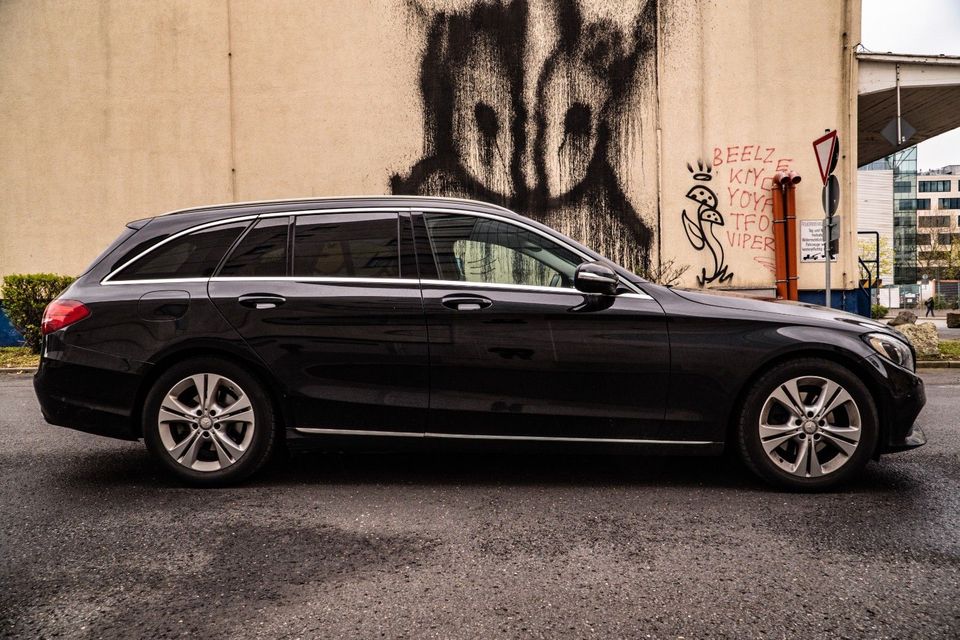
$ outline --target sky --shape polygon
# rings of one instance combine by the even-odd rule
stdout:
[[[960,55],[960,0],[862,0],[862,23],[861,44],[871,52],[889,52],[909,54],[935,54]],[[922,170],[937,168],[951,164],[960,164],[960,128],[918,144],[918,168]]]

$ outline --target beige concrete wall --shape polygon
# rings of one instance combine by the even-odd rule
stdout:
[[[46,271],[76,274],[116,236],[125,221],[196,203],[230,199],[229,114],[225,4],[192,1],[144,2],[5,0],[0,7],[0,273]]]
[[[79,272],[128,220],[186,206],[235,200],[390,192],[393,175],[412,190],[475,194],[477,185],[583,240],[634,260],[628,241],[649,229],[652,260],[661,255],[691,266],[685,284],[704,268],[714,271],[713,254],[690,243],[681,215],[697,208],[686,195],[695,183],[686,163],[707,162],[724,225],[713,227],[731,278],[723,286],[760,287],[773,285],[767,179],[780,164],[801,172],[800,217],[820,217],[820,187],[810,143],[826,127],[840,129],[845,152],[855,148],[856,86],[848,44],[858,42],[859,1],[816,0],[797,6],[765,0],[659,0],[651,37],[647,0],[629,6],[606,0],[581,1],[581,33],[599,34],[621,54],[605,57],[604,70],[630,67],[630,76],[618,84],[596,73],[595,50],[578,44],[559,54],[556,2],[531,0],[522,19],[523,61],[504,61],[502,34],[474,33],[456,75],[454,122],[458,127],[456,149],[440,154],[429,126],[437,117],[421,90],[421,64],[432,54],[451,56],[450,44],[429,29],[443,23],[448,35],[478,3],[465,1],[158,0],[153,2],[5,0],[0,11],[0,274],[29,271]],[[461,113],[472,114],[474,98],[490,103],[502,123],[490,139],[495,156],[484,159],[481,133]],[[847,153],[838,172],[844,192],[844,247],[853,247],[854,157]],[[609,128],[602,185],[574,198],[587,159],[599,157],[601,127]],[[565,113],[574,102],[589,105],[588,131],[576,145],[561,137]],[[845,251],[834,275],[834,287],[853,286],[855,251]],[[467,177],[452,180],[450,167],[417,177],[418,163],[439,156]],[[801,267],[801,287],[822,287],[822,264]],[[529,113],[522,130],[509,127],[518,93]],[[543,179],[536,178],[538,132],[542,132]],[[512,153],[522,178],[509,176]],[[624,207],[640,226],[624,223]]]
[[[708,251],[694,251],[680,222],[683,209],[690,214],[698,205],[684,196],[694,184],[686,165],[700,159],[713,168],[711,180],[706,183],[718,197],[724,225],[713,227],[733,277],[727,287],[772,286],[773,279],[771,176],[779,169],[795,169],[802,177],[797,192],[798,219],[822,219],[821,184],[811,143],[828,128],[840,130],[842,156],[837,171],[842,193],[840,212],[844,217],[841,257],[832,274],[834,288],[854,286],[855,244],[855,131],[855,78],[849,78],[851,44],[859,41],[859,4],[832,1],[796,3],[752,0],[725,0],[721,2],[669,2],[664,26],[673,31],[664,38],[660,79],[663,248],[680,261],[701,268],[713,265]],[[800,289],[824,287],[823,264],[800,264]]]

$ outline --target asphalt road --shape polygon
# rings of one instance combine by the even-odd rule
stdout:
[[[0,636],[33,637],[376,638],[606,637],[699,638],[960,638],[960,370],[927,373],[929,404],[919,419],[931,442],[925,448],[870,464],[864,477],[845,491],[822,495],[796,495],[769,490],[725,460],[486,454],[313,454],[296,456],[246,486],[221,490],[184,489],[161,474],[139,444],[117,442],[44,425],[26,376],[0,376]]]

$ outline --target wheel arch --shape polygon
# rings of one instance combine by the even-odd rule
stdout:
[[[878,457],[882,442],[886,442],[888,431],[886,404],[885,397],[880,391],[880,386],[870,365],[855,353],[840,348],[825,346],[819,347],[805,346],[775,355],[765,361],[753,371],[741,386],[727,416],[725,438],[725,448],[737,438],[736,431],[738,419],[743,408],[746,396],[759,379],[773,368],[787,362],[805,358],[816,358],[831,361],[851,371],[866,387],[876,406],[879,425],[879,434],[876,450],[871,454],[874,458]]]
[[[259,381],[273,404],[277,430],[280,437],[285,438],[285,426],[292,423],[285,400],[286,394],[264,364],[257,358],[231,345],[220,342],[203,341],[183,343],[165,351],[152,362],[152,366],[144,376],[139,386],[131,415],[135,434],[142,437],[143,433],[142,415],[147,396],[157,379],[174,364],[187,359],[208,357],[226,360],[245,368]]]

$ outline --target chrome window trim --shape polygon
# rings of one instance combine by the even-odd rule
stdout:
[[[134,280],[113,280],[114,276],[131,264],[167,243],[187,234],[216,226],[258,219],[307,215],[347,213],[425,213],[444,213],[493,219],[518,226],[558,244],[589,262],[597,262],[595,258],[525,222],[497,213],[467,211],[449,207],[373,207],[357,206],[243,215],[200,224],[180,231],[146,249],[109,273],[99,283],[103,285],[113,285],[139,283],[149,284],[236,281],[240,280],[259,281],[288,281],[329,282],[333,283],[352,282],[381,284],[397,283],[408,284],[414,282],[450,284],[458,286],[486,286],[522,290],[543,290],[557,292],[584,294],[573,288],[547,287],[527,285],[492,283],[470,283],[458,281],[373,278],[326,277],[274,277],[234,278],[226,276],[218,276],[210,278],[144,279]],[[621,278],[621,284],[632,290],[634,294],[622,294],[647,299],[653,299],[632,283]]]
[[[469,288],[504,289],[521,291],[537,291],[550,293],[573,294],[583,297],[584,293],[576,289],[563,287],[553,287],[537,285],[511,284],[480,282],[456,281],[433,279],[421,279],[422,285],[435,285],[453,289],[460,288]]]
[[[254,282],[304,282],[338,284],[364,284],[443,287],[450,288],[473,288],[511,290],[519,292],[533,291],[581,296],[588,295],[575,289],[543,286],[437,280],[431,279],[424,280],[405,278],[369,278],[309,276],[275,276],[247,277],[216,276],[208,278],[191,278],[114,281],[101,283],[110,286],[141,283],[154,284]],[[634,299],[652,300],[653,298],[644,293],[623,293],[616,296]]]
[[[101,281],[100,285],[109,286],[115,286],[131,284],[167,284],[190,283],[207,283],[211,278],[201,277],[195,278],[181,278],[159,279],[126,280],[106,281]]]
[[[327,435],[372,436],[453,439],[490,440],[562,442],[591,443],[639,444],[670,445],[682,445],[701,446],[721,444],[713,441],[690,441],[614,438],[565,437],[507,435],[442,433],[432,432],[400,432],[368,430],[319,428],[307,427],[295,427],[295,431],[306,434]]]
[[[356,277],[298,276],[274,276],[250,277],[217,276],[209,278],[210,283],[237,282],[241,281],[262,282],[278,281],[283,282],[310,282],[336,284],[352,284],[356,283],[367,284],[388,284],[419,285],[420,279],[400,278],[378,278]]]

